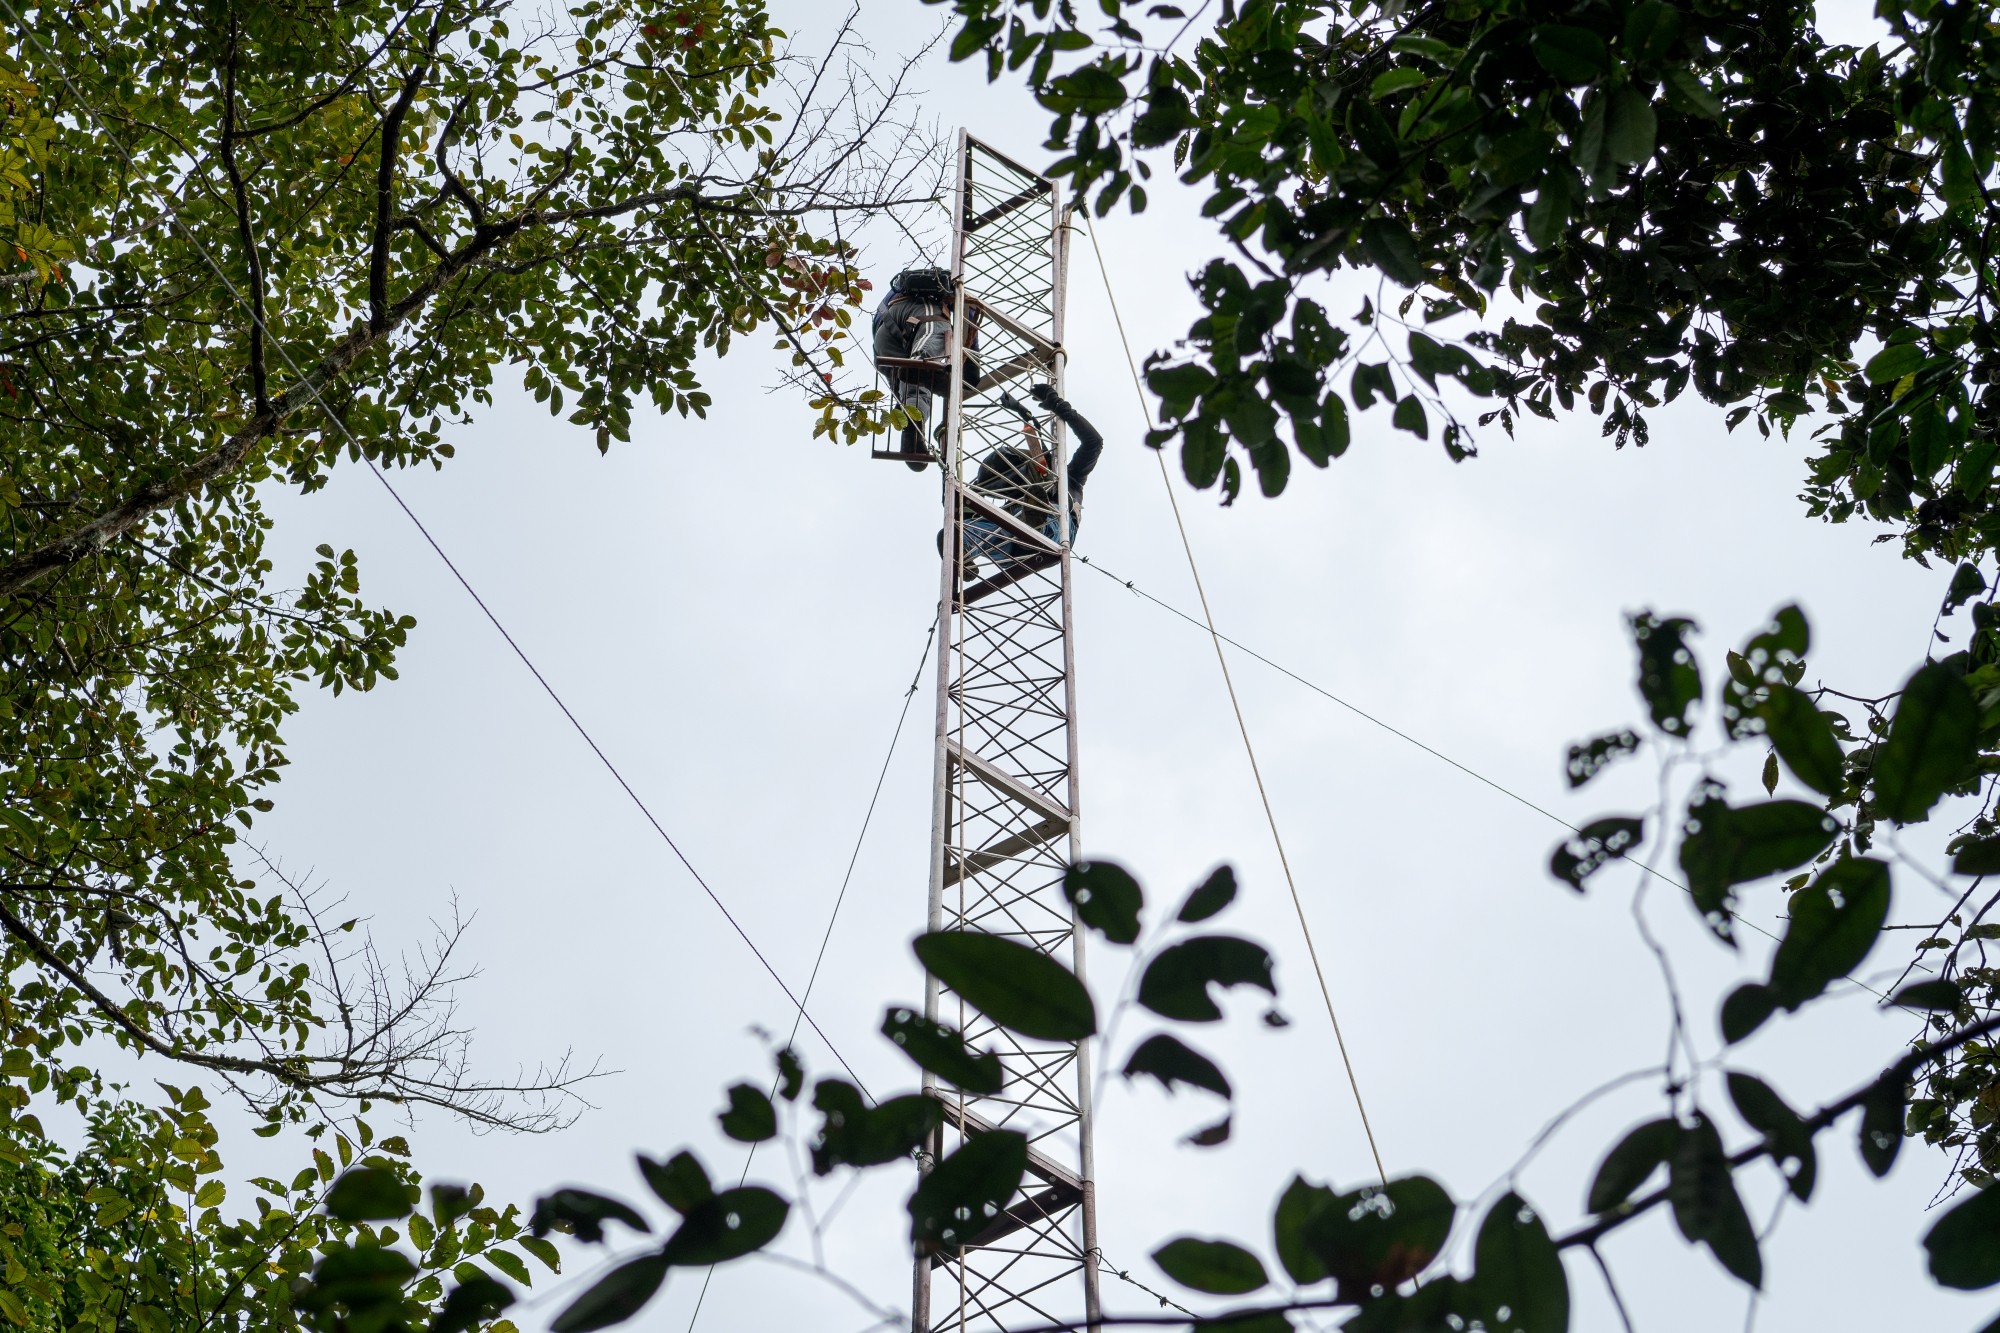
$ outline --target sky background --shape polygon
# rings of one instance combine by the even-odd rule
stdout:
[[[795,990],[811,969],[930,622],[936,593],[937,480],[819,439],[760,336],[701,372],[716,402],[706,421],[642,418],[609,454],[514,390],[454,441],[456,462],[394,479],[405,497]],[[1695,616],[1706,677],[1775,607],[1796,599],[1813,619],[1813,676],[1856,693],[1885,693],[1921,654],[1946,573],[1904,562],[1869,529],[1809,521],[1797,497],[1809,442],[1724,432],[1719,413],[1686,399],[1655,416],[1651,446],[1614,451],[1589,417],[1482,432],[1480,457],[1461,465],[1366,413],[1346,458],[1227,509],[1175,482],[1221,630],[1568,821],[1652,803],[1655,766],[1643,757],[1573,796],[1562,778],[1566,744],[1641,719],[1624,616],[1640,607]],[[290,731],[293,766],[260,836],[289,869],[344,896],[389,952],[413,950],[456,901],[472,918],[460,1012],[482,1068],[500,1074],[572,1051],[607,1068],[580,1123],[549,1137],[483,1136],[431,1114],[411,1134],[423,1170],[521,1201],[562,1182],[643,1198],[630,1157],[694,1146],[719,1177],[742,1167],[712,1120],[728,1083],[769,1077],[763,1030],[789,1030],[786,999],[372,477],[349,467],[322,494],[272,497],[280,572],[302,569],[319,541],[359,552],[368,595],[419,620],[396,682],[367,695],[310,695]],[[1549,1117],[1607,1080],[1661,1058],[1667,992],[1631,916],[1638,877],[1615,868],[1578,898],[1545,873],[1558,825],[1260,664],[1235,656],[1236,685],[1389,1169],[1430,1172],[1463,1200],[1496,1187]],[[1220,923],[1272,947],[1291,1027],[1266,1031],[1255,995],[1232,999],[1229,1023],[1195,1035],[1239,1085],[1234,1140],[1205,1153],[1177,1142],[1215,1107],[1110,1080],[1098,1117],[1100,1229],[1109,1262],[1164,1290],[1145,1254],[1173,1234],[1236,1235],[1267,1246],[1269,1207],[1294,1171],[1351,1189],[1373,1173],[1208,640],[1100,573],[1079,567],[1075,585],[1084,832],[1091,852],[1124,860],[1167,905],[1219,861],[1236,865],[1245,895]],[[1824,1139],[1819,1194],[1769,1240],[1760,1331],[1978,1327],[1995,1302],[1931,1289],[1918,1240],[1945,1161],[1910,1144],[1886,1184],[1861,1169],[1848,1125]],[[925,671],[812,996],[812,1014],[875,1092],[914,1085],[916,1072],[875,1033],[885,1006],[922,997],[908,941],[924,924],[932,673]],[[1161,599],[1194,612],[1194,591],[1089,245],[1078,242],[1070,281],[1070,397],[1108,436],[1079,549]],[[1110,277],[1141,357],[1183,332],[1196,308],[1184,279],[1216,250],[1197,198],[1157,180],[1149,213],[1101,223]],[[1851,988],[1802,1017],[1777,1019],[1740,1053],[1799,1107],[1840,1095],[1894,1055],[1910,1029]],[[1605,1245],[1640,1330],[1744,1327],[1747,1294],[1656,1214]],[[862,1329],[872,1316],[819,1281],[753,1260],[717,1273],[699,1329]],[[822,1237],[827,1263],[884,1306],[907,1304],[902,1170],[856,1190]],[[1582,1113],[1523,1171],[1520,1188],[1559,1225],[1576,1220],[1594,1162],[1626,1127],[1658,1113],[1658,1086],[1642,1081]],[[1718,998],[1768,963],[1768,941],[1719,948],[1675,893],[1644,899],[1710,1058]],[[926,113],[1034,164],[1046,119],[1017,89],[932,58],[919,73]],[[918,46],[939,15],[911,0],[867,0],[861,26],[886,61]],[[679,1271],[634,1328],[687,1329],[700,1281]],[[1579,1331],[1613,1326],[1599,1277],[1572,1262]],[[816,47],[835,13],[780,1],[779,21]],[[1902,881],[1894,921],[1942,914],[1937,891]],[[575,1286],[545,1284],[520,1324],[539,1328]],[[879,289],[903,257],[886,235],[866,255]],[[1106,1278],[1110,1309],[1157,1309],[1143,1292]],[[1750,1204],[1761,1226],[1776,1195],[1769,1173],[1751,1172]],[[270,1147],[237,1137],[232,1170],[262,1170]],[[766,1151],[752,1175],[788,1188],[793,1167]],[[1124,960],[1100,948],[1092,977],[1111,994]],[[1776,928],[1779,895],[1765,886],[1745,913]],[[1348,282],[1326,300],[1347,315],[1368,287]],[[1760,752],[1725,773],[1747,797]],[[800,1044],[817,1074],[835,1063],[809,1033]],[[1741,1138],[1712,1080],[1703,1096]],[[1148,1030],[1130,1020],[1114,1059]],[[1893,939],[1870,964],[1893,972]]]

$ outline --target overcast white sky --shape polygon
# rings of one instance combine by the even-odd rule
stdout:
[[[808,973],[933,610],[937,482],[819,440],[754,338],[704,375],[717,404],[706,422],[647,419],[609,456],[517,394],[464,434],[446,471],[397,477],[403,493],[795,988]],[[1272,501],[1180,495],[1223,630],[1569,820],[1650,802],[1650,760],[1568,795],[1560,763],[1567,742],[1640,719],[1623,613],[1643,606],[1697,617],[1706,674],[1777,605],[1798,598],[1814,620],[1816,675],[1861,693],[1888,690],[1921,652],[1943,576],[1901,561],[1867,529],[1814,524],[1796,499],[1807,443],[1724,433],[1717,413],[1686,402],[1658,415],[1651,447],[1614,452],[1590,419],[1485,434],[1479,459],[1461,465],[1366,414],[1348,456]],[[414,946],[454,896],[477,917],[466,947],[485,972],[461,996],[480,1060],[501,1071],[573,1048],[612,1067],[581,1124],[550,1138],[480,1137],[432,1116],[412,1136],[426,1172],[524,1201],[561,1182],[643,1197],[630,1155],[694,1145],[720,1175],[741,1168],[712,1122],[724,1085],[768,1069],[753,1027],[788,1028],[785,999],[371,478],[348,468],[323,495],[277,502],[276,554],[296,563],[321,540],[360,551],[369,595],[419,620],[398,681],[369,695],[306,700],[278,813],[259,827],[275,851],[344,892],[390,947]],[[1634,875],[1608,871],[1585,900],[1559,889],[1542,868],[1560,830],[1540,816],[1250,660],[1236,660],[1237,683],[1390,1170],[1429,1170],[1463,1199],[1492,1187],[1548,1117],[1609,1077],[1658,1060],[1665,1043],[1665,992],[1630,918]],[[1270,1205],[1294,1169],[1350,1188],[1370,1177],[1368,1159],[1207,640],[1087,569],[1076,584],[1084,818],[1090,849],[1131,864],[1158,898],[1172,898],[1219,860],[1238,865],[1246,900],[1221,923],[1271,944],[1293,1027],[1268,1033],[1247,998],[1203,1042],[1240,1087],[1235,1140],[1206,1153],[1176,1143],[1213,1109],[1112,1082],[1099,1122],[1100,1217],[1107,1256],[1160,1287],[1145,1253],[1179,1232],[1267,1238]],[[1763,1331],[1976,1327],[1995,1303],[1932,1291],[1917,1240],[1945,1163],[1912,1145],[1886,1185],[1864,1175],[1846,1128],[1828,1139],[1815,1205],[1788,1211],[1768,1249]],[[907,943],[924,921],[931,675],[896,752],[811,1008],[875,1091],[913,1083],[913,1071],[874,1033],[884,1005],[922,995]],[[1071,396],[1108,436],[1080,549],[1164,599],[1193,610],[1192,588],[1088,247],[1079,246],[1071,278]],[[1113,281],[1142,354],[1184,331],[1194,304],[1182,279],[1215,249],[1190,200],[1163,182],[1149,214],[1102,223]],[[1776,1021],[1742,1053],[1798,1106],[1837,1096],[1893,1055],[1908,1029],[1851,993],[1802,1018]],[[1642,1330],[1741,1327],[1746,1294],[1656,1215],[1606,1246]],[[816,1282],[751,1262],[718,1274],[699,1328],[863,1328],[868,1315]],[[1657,1089],[1640,1084],[1578,1118],[1524,1174],[1522,1189],[1559,1224],[1576,1218],[1594,1161],[1626,1126],[1657,1113]],[[830,1263],[890,1307],[907,1302],[899,1175],[856,1194],[824,1239]],[[925,70],[926,108],[1035,163],[1045,118],[1019,93],[938,61]],[[1733,957],[1707,939],[1683,901],[1650,901],[1711,1056],[1715,1001],[1768,958],[1760,939]],[[938,14],[909,0],[868,0],[863,22],[886,56],[914,46]],[[686,1329],[699,1281],[679,1273],[635,1328]],[[1580,1331],[1611,1326],[1595,1271],[1571,1265]],[[793,0],[775,7],[810,43],[832,15]],[[1902,883],[1896,920],[1934,913],[1933,891]],[[1156,1309],[1142,1293],[1107,1279],[1112,1309]],[[901,258],[887,247],[868,255],[879,287]],[[1094,978],[1115,987],[1120,962],[1100,951]],[[784,1183],[790,1170],[768,1153],[755,1174]],[[1775,1195],[1761,1179],[1751,1205],[1761,1223]],[[1748,910],[1775,923],[1774,889]]]

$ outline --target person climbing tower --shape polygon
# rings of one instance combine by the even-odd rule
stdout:
[[[1058,483],[1032,412],[1003,390],[999,402],[1022,417],[1025,447],[1007,446],[989,453],[973,480],[971,489],[997,502],[1024,525],[1039,530],[1053,546],[1063,543]],[[1049,384],[1039,382],[1028,391],[1038,404],[1068,425],[1076,437],[1067,468],[1068,509],[1068,540],[1073,546],[1079,526],[1084,488],[1104,449],[1101,433]],[[965,522],[965,581],[972,581],[977,560],[987,560],[1003,569],[1032,554],[1032,549],[1007,534],[996,520],[976,514]]]
[[[925,437],[933,397],[948,393],[954,279],[948,269],[911,266],[893,277],[889,292],[872,317],[872,339],[877,365],[887,378],[892,399],[904,416],[899,435],[900,449],[907,464],[913,470],[922,471],[933,452]],[[982,374],[973,352],[978,344],[977,310],[969,312],[964,376],[968,388],[977,388]]]

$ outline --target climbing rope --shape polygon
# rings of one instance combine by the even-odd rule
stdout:
[[[1164,458],[1164,450],[1154,450],[1162,482],[1168,498],[1230,704],[1272,836],[1336,1042],[1337,1047],[1378,1175],[1386,1185],[1387,1175],[1302,902],[1249,733],[1241,711],[1221,637],[1216,626]],[[1135,389],[1149,430],[1155,425],[1093,224],[1088,228],[1092,248]]]

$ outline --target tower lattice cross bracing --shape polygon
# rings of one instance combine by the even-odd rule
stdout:
[[[1080,852],[1067,470],[1069,442],[1061,420],[1035,413],[1057,491],[1051,507],[981,482],[981,464],[1023,444],[1023,418],[999,401],[1003,389],[1022,399],[1035,382],[1062,389],[1066,220],[1059,187],[960,131],[955,182],[951,361],[942,440],[944,531],[928,928],[987,931],[1031,946],[1083,972],[1082,938],[1062,889],[1063,870]],[[919,1333],[1095,1326],[1099,1315],[1088,1048],[1084,1043],[1033,1041],[997,1027],[932,978],[925,997],[928,1017],[960,1027],[970,1043],[999,1051],[1008,1081],[998,1096],[980,1096],[926,1079],[945,1112],[934,1161],[983,1128],[1006,1128],[1026,1134],[1032,1151],[1021,1189],[964,1249],[916,1261],[913,1326]],[[967,385],[967,357],[976,362],[976,384]]]

